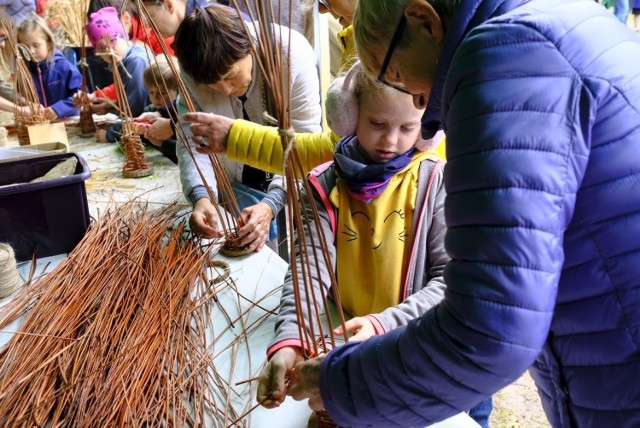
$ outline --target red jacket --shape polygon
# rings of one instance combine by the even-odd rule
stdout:
[[[132,22],[132,31],[129,38],[133,41],[140,40],[150,47],[155,54],[162,54],[163,52],[160,46],[160,43],[157,36],[152,31],[150,26],[141,24],[140,18],[133,17]],[[172,35],[171,37],[163,39],[170,55],[175,56],[172,46],[174,38]]]

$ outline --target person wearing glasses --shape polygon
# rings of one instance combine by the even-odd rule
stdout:
[[[331,14],[338,22],[342,27],[342,31],[337,32],[337,37],[339,45],[342,51],[339,71],[338,74],[346,73],[357,60],[357,56],[352,34],[353,29],[351,23],[356,4],[356,0],[318,0],[318,12],[322,14],[327,13]]]
[[[14,34],[15,34],[15,27],[12,18],[4,11],[0,10],[0,50],[5,64],[13,64],[13,56],[8,46],[8,38]],[[0,110],[8,112],[13,112],[17,106],[13,103],[14,97],[14,89],[12,84],[4,79],[0,78]],[[29,107],[25,107],[26,112]]]
[[[324,408],[340,426],[424,426],[446,418],[513,382],[528,368],[535,381],[548,419],[553,427],[640,427],[640,238],[640,110],[640,38],[601,6],[591,1],[517,0],[359,0],[354,20],[354,35],[363,67],[371,76],[413,96],[414,106],[427,108],[423,117],[423,138],[443,127],[447,134],[446,198],[444,207],[447,227],[445,247],[451,258],[443,275],[448,288],[442,302],[406,326],[360,343],[347,343],[323,357],[298,364],[287,392],[297,399],[309,398],[312,408]]]

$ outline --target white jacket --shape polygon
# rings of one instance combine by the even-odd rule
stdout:
[[[290,66],[291,86],[291,116],[293,129],[298,132],[320,132],[322,115],[319,88],[319,82],[314,51],[304,37],[297,32],[274,24],[274,32],[277,38],[281,33],[284,55],[284,71]],[[217,114],[236,119],[243,118],[242,103],[239,98],[232,96],[225,96],[203,85],[194,83],[192,79],[183,75],[186,86],[197,110]],[[177,144],[177,151],[184,195],[193,203],[203,197],[208,197],[201,178],[183,144]],[[246,94],[245,108],[250,120],[255,123],[264,124],[265,101],[264,96],[267,92],[256,60],[254,58],[253,79]],[[200,154],[193,150],[194,156],[210,187],[217,199],[217,189],[215,176],[208,156]],[[228,160],[225,155],[220,157],[224,164],[230,182],[241,182],[243,164]],[[178,96],[178,110],[181,115],[187,111],[183,98]],[[274,179],[267,197],[278,187],[282,187],[282,180]],[[190,144],[194,147],[189,126],[185,124],[183,128]],[[291,62],[287,57],[289,37],[291,31]],[[281,202],[274,214],[284,205],[284,198],[279,198]]]

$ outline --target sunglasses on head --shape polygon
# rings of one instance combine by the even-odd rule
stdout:
[[[318,0],[318,9],[320,13],[323,13],[329,11],[331,8],[327,0]]]
[[[411,94],[404,86],[401,82],[388,82],[386,78],[387,69],[391,60],[397,44],[402,36],[406,23],[406,18],[403,14],[392,37],[390,44],[384,57],[380,72],[377,78],[378,81],[394,89],[407,94]]]

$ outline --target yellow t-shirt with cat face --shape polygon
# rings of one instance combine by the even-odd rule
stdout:
[[[338,210],[336,233],[337,261],[337,280],[342,306],[345,311],[353,316],[361,316],[380,312],[403,301],[403,287],[411,250],[411,227],[414,215],[419,171],[421,160],[434,156],[433,152],[418,152],[407,166],[392,177],[386,189],[381,195],[367,203],[351,198],[345,181],[338,177],[335,186],[330,195],[331,202]]]

